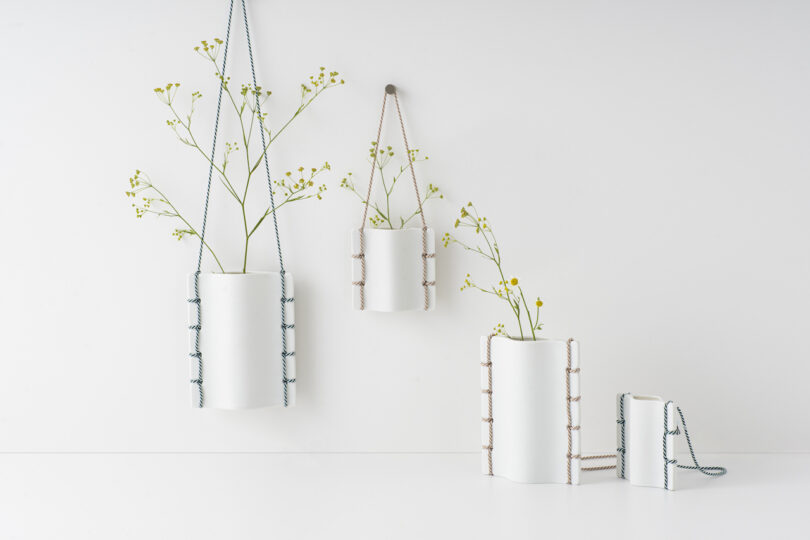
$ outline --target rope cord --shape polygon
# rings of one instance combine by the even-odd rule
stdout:
[[[286,279],[277,218],[271,179],[265,133],[264,119],[261,111],[251,39],[246,8],[246,0],[241,0],[241,4],[254,89],[256,113],[258,117],[262,146],[264,166],[267,179],[280,270],[281,296],[280,308],[281,320],[283,405],[288,406],[288,383],[296,383],[296,378],[287,378],[287,358],[294,356],[295,352],[287,352],[286,330],[295,328],[295,324],[286,324],[286,304],[294,302],[294,297],[286,297]],[[197,359],[198,371],[197,377],[190,381],[197,386],[199,393],[198,405],[201,409],[204,405],[203,380],[203,357],[200,348],[200,336],[202,328],[201,313],[202,309],[199,291],[199,279],[201,268],[215,156],[222,97],[226,82],[226,69],[234,1],[230,0],[220,82],[214,128],[212,147],[200,235],[200,243],[196,270],[194,274],[194,297],[187,301],[196,304],[197,322],[188,328],[196,333],[194,351],[190,356]]]
[[[204,404],[203,379],[203,358],[200,350],[201,314],[201,303],[199,291],[199,276],[201,272],[201,268],[210,196],[220,114],[222,97],[225,84],[225,71],[227,63],[228,50],[234,0],[230,0],[221,72],[220,88],[219,86],[213,137],[202,223],[200,231],[200,244],[196,270],[194,274],[194,298],[187,300],[196,304],[197,322],[191,328],[195,333],[194,352],[189,355],[197,360],[197,377],[190,380],[191,384],[195,384],[198,389],[198,407],[202,408]]]
[[[581,373],[581,368],[572,369],[572,343],[575,342],[574,338],[569,338],[566,343],[567,349],[566,388],[567,421],[567,442],[568,446],[567,459],[567,484],[572,484],[572,475],[571,468],[573,459],[586,460],[592,460],[616,458],[616,454],[603,454],[586,456],[581,454],[573,454],[573,431],[581,431],[581,425],[573,425],[572,420],[571,403],[581,401],[582,396],[580,391],[580,395],[573,397],[571,395],[571,375]],[[615,469],[617,465],[605,465],[607,466],[581,467],[580,470],[585,472]]]
[[[280,272],[281,296],[281,328],[282,350],[281,356],[282,366],[283,401],[284,408],[288,406],[288,384],[296,380],[287,378],[287,357],[293,356],[295,352],[287,353],[286,330],[295,326],[286,324],[286,279],[280,240],[279,230],[269,165],[268,153],[266,144],[264,120],[262,115],[258,90],[252,46],[246,8],[246,0],[241,0],[242,10],[247,42],[251,72],[254,89],[256,113],[258,117],[263,153],[263,158],[269,194]]]
[[[566,343],[567,353],[567,358],[566,377],[565,381],[566,387],[566,403],[567,425],[567,458],[566,462],[567,480],[567,484],[572,484],[572,475],[571,468],[573,459],[582,459],[581,454],[572,455],[572,447],[573,431],[581,429],[581,425],[574,426],[572,422],[572,402],[577,402],[581,399],[581,395],[574,398],[571,395],[571,375],[580,371],[578,367],[576,370],[572,369],[572,344],[575,338],[569,338]]]
[[[684,416],[680,407],[677,407],[677,411],[679,415],[682,424],[690,453],[694,466],[690,466],[678,464],[678,467],[684,469],[697,470],[706,475],[711,476],[722,476],[727,474],[727,468],[720,466],[712,466],[704,467],[699,465],[694,451],[690,436],[689,435]]]
[[[616,465],[609,465],[605,466],[587,467],[583,467],[579,470],[589,472],[593,471],[610,470],[616,469]],[[585,459],[584,456],[583,459]]]
[[[428,310],[430,306],[430,299],[429,287],[435,286],[436,281],[428,281],[428,258],[434,258],[435,254],[428,253],[427,244],[427,226],[422,206],[421,199],[413,163],[413,158],[408,142],[403,118],[395,85],[388,85],[385,90],[381,110],[376,140],[374,144],[374,152],[367,194],[364,203],[364,209],[359,234],[360,252],[351,256],[359,260],[361,277],[359,281],[353,281],[352,285],[359,286],[360,300],[360,310],[365,310],[365,294],[366,274],[365,251],[365,239],[364,230],[366,225],[375,172],[377,165],[377,159],[380,149],[381,132],[383,124],[387,101],[387,97],[389,93],[393,95],[408,160],[408,164],[415,192],[419,214],[422,225],[422,256],[422,278],[421,285],[424,290],[424,311]]]
[[[669,464],[677,464],[677,459],[668,459],[668,436],[677,435],[679,431],[676,424],[675,430],[669,430],[669,406],[673,404],[673,401],[669,401],[664,404],[664,425],[663,444],[664,476],[664,488],[669,490]]]
[[[621,395],[619,402],[619,419],[617,419],[617,423],[620,427],[620,447],[617,448],[618,466],[619,472],[618,476],[621,478],[625,478],[625,455],[626,451],[625,434],[625,427],[624,402],[625,396],[629,395],[629,393],[625,393]]]
[[[676,407],[687,443],[692,461],[694,465],[683,465],[678,463],[676,459],[667,459],[667,435],[676,435],[681,434],[676,422],[676,428],[673,432],[668,429],[668,405],[674,403],[670,400],[665,404],[664,413],[664,439],[663,443],[664,453],[663,457],[665,462],[664,475],[665,479],[664,483],[664,487],[668,489],[669,483],[668,465],[673,464],[678,468],[690,470],[696,470],[707,476],[722,476],[727,474],[727,469],[722,466],[702,466],[698,463],[691,439],[687,427],[684,414],[679,406]]]

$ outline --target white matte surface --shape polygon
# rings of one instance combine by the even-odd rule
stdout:
[[[424,311],[423,263],[422,229],[410,228],[397,230],[365,228],[363,232],[365,243],[365,286],[364,290],[365,310],[386,312],[401,311]],[[428,282],[436,282],[436,268],[435,257],[428,257],[426,267]],[[427,254],[435,254],[435,232],[429,228],[425,234]],[[352,258],[352,281],[360,281],[362,277],[360,260]],[[352,241],[352,254],[360,254],[360,230],[354,230],[351,235]],[[428,310],[435,309],[436,285],[428,287]],[[360,309],[360,286],[352,286],[354,309]]]
[[[705,463],[727,465],[730,475],[712,480],[696,472],[683,472],[678,492],[636,488],[607,471],[583,473],[581,486],[521,484],[480,475],[477,454],[263,455],[0,455],[0,536],[5,540],[137,540],[164,538],[171,540],[280,539],[445,540],[621,539],[706,540],[721,538],[741,540],[806,538],[806,497],[810,476],[810,455],[703,455]]]
[[[491,341],[493,419],[494,441],[492,454],[494,475],[525,483],[567,483],[567,417],[566,384],[567,346],[564,340],[519,341],[497,336]],[[575,429],[572,433],[572,455],[578,455],[580,448],[580,431]],[[580,460],[573,459],[571,466],[573,484],[579,483]],[[571,402],[572,426],[579,425],[579,402]],[[571,397],[579,395],[579,374],[571,374]],[[572,369],[579,367],[579,344],[572,343]],[[482,363],[486,362],[487,337],[481,337]],[[488,428],[482,429],[483,445],[488,445]],[[487,388],[486,367],[482,367],[483,388]],[[482,394],[482,409],[486,410],[487,395]],[[483,459],[484,472],[488,471],[488,462]]]
[[[287,353],[295,351],[295,329],[281,329],[281,285],[279,272],[257,272],[245,274],[202,273],[199,277],[202,326],[200,334],[200,349],[203,361],[204,408],[241,409],[283,405],[282,332],[286,332]],[[285,325],[295,325],[294,301],[285,305]],[[293,275],[287,272],[285,276],[285,292],[288,298],[294,297]],[[295,355],[287,358],[287,379],[295,379]],[[197,309],[195,304],[189,303],[189,325],[196,325]],[[288,384],[288,406],[295,405],[295,384]],[[190,379],[196,379],[198,372],[196,358],[190,358]],[[197,385],[191,384],[191,407],[198,407]],[[194,275],[188,275],[189,298],[194,298]],[[190,352],[193,352],[195,332],[190,331]]]
[[[202,91],[194,123],[202,145],[210,146],[217,87],[211,68],[191,50],[199,40],[223,37],[226,0],[43,0],[2,2],[0,25],[6,49],[0,107],[0,450],[95,451],[480,451],[479,336],[511,318],[508,306],[472,291],[458,292],[467,271],[486,284],[498,282],[489,265],[466,253],[438,245],[439,286],[436,311],[373,314],[352,311],[347,238],[362,210],[357,198],[336,187],[348,170],[367,181],[369,141],[374,140],[385,83],[397,84],[410,143],[431,159],[417,165],[417,179],[441,186],[446,199],[428,203],[425,214],[440,240],[467,201],[474,201],[495,227],[508,272],[518,276],[527,293],[543,298],[544,336],[575,337],[583,346],[583,451],[593,453],[614,447],[615,393],[634,388],[672,398],[683,407],[699,452],[810,451],[810,338],[810,211],[810,31],[810,2],[798,0],[741,1],[535,0],[368,0],[248,1],[260,84],[273,92],[266,108],[271,127],[278,128],[299,103],[300,85],[321,66],[340,71],[348,84],[323,95],[274,144],[269,163],[274,176],[330,162],[326,199],[287,206],[278,211],[287,269],[296,277],[298,397],[296,408],[203,413],[189,408],[185,275],[195,267],[197,243],[173,238],[170,220],[136,219],[124,192],[136,167],[148,173],[196,224],[200,224],[208,169],[204,158],[177,142],[165,122],[170,115],[151,89],[179,81],[178,112],[185,114],[191,90]],[[207,235],[229,271],[240,268],[242,223],[238,207],[215,182]],[[278,270],[271,224],[267,221],[251,240],[250,269]],[[247,54],[237,16],[230,64],[234,89],[250,78]],[[263,210],[268,187],[254,175],[249,214]],[[242,139],[231,113],[223,116],[219,146]],[[401,132],[390,114],[382,138],[401,153]],[[412,211],[413,191],[403,188],[396,213]],[[229,170],[240,168],[242,154],[233,154]]]

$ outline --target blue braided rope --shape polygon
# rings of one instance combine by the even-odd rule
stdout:
[[[696,470],[708,476],[721,476],[727,474],[727,468],[720,466],[713,466],[703,467],[698,463],[688,431],[683,413],[680,407],[677,407],[677,411],[680,417],[681,423],[683,425],[684,431],[688,446],[694,466],[691,466],[678,464],[677,467],[684,469]]]
[[[693,466],[679,464],[676,459],[667,459],[667,435],[676,435],[680,434],[680,430],[678,426],[672,432],[668,428],[668,405],[674,403],[670,401],[665,404],[664,415],[664,436],[663,447],[665,467],[664,472],[665,480],[664,487],[668,489],[669,482],[668,465],[673,464],[678,468],[692,470],[696,470],[707,476],[722,476],[727,474],[727,468],[720,466],[711,466],[705,467],[698,464],[686,423],[684,415],[680,407],[675,406],[684,429],[684,434],[686,438],[691,457],[694,464]]]
[[[670,431],[668,426],[669,406],[674,403],[671,401],[667,401],[664,405],[664,423],[663,446],[664,474],[664,488],[669,490],[669,465],[673,464],[677,466],[677,459],[668,459],[668,436],[672,435],[676,435],[680,433],[676,424],[676,430]]]
[[[624,404],[625,396],[630,395],[628,392],[621,395],[619,405],[619,417],[616,423],[620,425],[620,447],[617,448],[617,456],[620,462],[619,473],[619,478],[625,478],[625,454],[626,450],[625,435],[625,427]]]
[[[195,350],[190,356],[197,359],[198,372],[197,377],[189,382],[197,385],[199,393],[198,408],[204,407],[203,381],[203,361],[200,349],[201,314],[201,301],[199,291],[199,276],[201,272],[201,267],[204,245],[204,239],[206,228],[215,155],[222,97],[225,84],[225,71],[226,67],[233,7],[233,0],[230,2],[223,58],[221,72],[222,76],[219,89],[212,145],[202,223],[200,231],[200,244],[196,271],[194,275],[194,298],[187,300],[197,305],[197,324],[189,327],[195,334]]]
[[[263,153],[263,158],[269,191],[273,222],[280,269],[281,295],[282,300],[281,304],[282,372],[283,394],[283,406],[288,407],[288,383],[295,381],[287,378],[287,357],[295,355],[287,352],[286,333],[287,326],[286,321],[286,304],[293,299],[287,299],[286,292],[285,272],[279,234],[278,222],[275,210],[274,197],[270,172],[264,125],[257,88],[257,83],[253,53],[246,8],[246,0],[241,0],[243,17],[247,40],[252,79],[254,87],[256,113],[258,117]]]

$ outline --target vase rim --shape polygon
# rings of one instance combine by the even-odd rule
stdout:
[[[279,271],[254,271],[240,272],[236,271],[232,272],[212,272],[201,272],[201,275],[214,276],[225,278],[227,277],[234,278],[248,276],[260,276],[279,275]],[[289,271],[284,273],[289,274]]]
[[[362,230],[365,232],[377,232],[396,233],[400,233],[412,231],[422,231],[421,227],[409,227],[393,229],[383,228],[364,227]],[[426,228],[429,230],[432,230],[431,226]]]
[[[520,343],[566,343],[568,339],[541,338],[534,340],[530,338],[516,338],[509,336],[497,335],[492,337],[494,339],[498,338],[505,339],[511,342]],[[481,336],[485,339],[489,336]]]

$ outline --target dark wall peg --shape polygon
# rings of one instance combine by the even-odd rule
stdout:
[[[396,86],[392,84],[387,84],[385,88],[385,92],[390,95],[392,95],[396,93]]]

